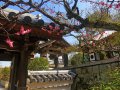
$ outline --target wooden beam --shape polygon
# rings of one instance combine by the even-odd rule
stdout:
[[[13,48],[9,47],[9,45],[4,42],[1,42],[0,40],[0,49],[3,49],[7,51],[16,52],[20,52],[20,48],[18,44],[16,47],[16,44]]]
[[[59,56],[63,54],[60,52],[52,52],[48,51],[49,54],[58,55],[59,55]]]
[[[13,54],[9,53],[0,53],[0,61],[11,61],[13,56]]]
[[[57,40],[53,40],[46,42],[42,44],[40,44],[36,47],[38,48],[35,48],[34,52],[37,52],[42,49],[50,46],[51,44],[52,46],[52,42],[53,43]]]

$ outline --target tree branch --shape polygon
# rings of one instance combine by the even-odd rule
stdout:
[[[72,10],[76,8],[77,6],[78,0],[74,0],[75,2],[72,8]]]
[[[74,29],[78,30],[83,28],[86,27],[98,28],[102,28],[110,30],[114,30],[119,31],[120,29],[120,23],[116,22],[102,21],[98,20],[100,21],[89,21],[87,18],[85,19],[80,16],[72,11],[69,5],[66,0],[63,0],[64,6],[67,12],[68,13],[72,15],[73,17],[74,18],[82,23],[80,24],[82,25],[77,26],[79,25],[71,25],[67,23],[61,22],[51,15],[50,15],[45,11],[43,11],[45,10],[41,8],[42,4],[44,4],[50,1],[51,0],[47,0],[43,2],[43,0],[42,1],[40,4],[36,5],[34,5],[36,4],[31,1],[33,0],[28,0],[30,1],[26,2],[23,0],[18,0],[14,1],[8,0],[2,0],[2,2],[5,2],[6,6],[5,4],[4,8],[8,6],[7,2],[8,3],[10,4],[8,5],[16,5],[21,4],[28,5],[32,8],[38,11],[39,12],[40,12],[44,15],[49,18],[54,22],[57,24],[62,25],[60,26],[65,26],[71,29],[71,28]],[[78,0],[75,0],[74,7],[76,7]]]
[[[63,0],[65,9],[66,9],[67,13],[71,14],[74,18],[82,23],[84,23],[85,20],[80,16],[72,11],[69,6],[67,2],[65,1],[67,0]]]

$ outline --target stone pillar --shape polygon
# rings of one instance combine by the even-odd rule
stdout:
[[[56,55],[54,59],[55,69],[59,68],[58,67],[58,57]]]

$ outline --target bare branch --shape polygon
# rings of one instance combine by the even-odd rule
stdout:
[[[85,20],[80,16],[72,11],[69,6],[67,2],[65,1],[67,0],[63,0],[64,4],[64,6],[66,10],[68,13],[69,14],[71,14],[74,18],[82,23],[84,23]]]
[[[9,5],[9,3],[4,3],[6,4],[2,6],[1,9],[4,9],[8,7]]]
[[[74,0],[75,2],[72,8],[73,11],[77,6],[78,0]]]

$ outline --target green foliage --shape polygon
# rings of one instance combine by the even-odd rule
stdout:
[[[48,60],[44,58],[40,57],[42,58],[34,58],[34,60],[30,61],[29,65],[28,66],[28,70],[38,71],[39,70],[44,70],[48,69],[49,65]]]
[[[6,67],[2,69],[0,73],[1,79],[1,80],[8,81],[9,81],[10,73],[10,68],[8,67]]]
[[[82,53],[79,53],[75,55],[71,58],[70,62],[71,60],[71,65],[75,66],[76,65],[80,65],[82,63],[83,55]]]
[[[110,14],[109,16],[106,12],[102,12],[98,10],[96,10],[93,14],[89,15],[88,14],[88,19],[91,21],[111,21],[111,19]]]
[[[100,58],[100,60],[104,60],[106,55],[105,52],[99,52]]]
[[[109,42],[113,45],[111,46],[120,45],[120,32],[117,32],[115,33],[110,36],[109,37]]]
[[[101,84],[95,85],[93,88],[92,86],[92,90],[120,90],[120,68],[116,68],[116,69],[110,72],[105,75],[106,78],[101,80],[100,83]]]
[[[113,19],[114,21],[119,23],[120,21],[120,13],[118,11],[114,16],[113,14]]]
[[[1,74],[2,68],[0,66],[0,81],[2,77],[2,72]]]
[[[80,49],[76,46],[70,46],[68,47],[63,51],[67,53],[74,52],[80,52],[82,50]]]

